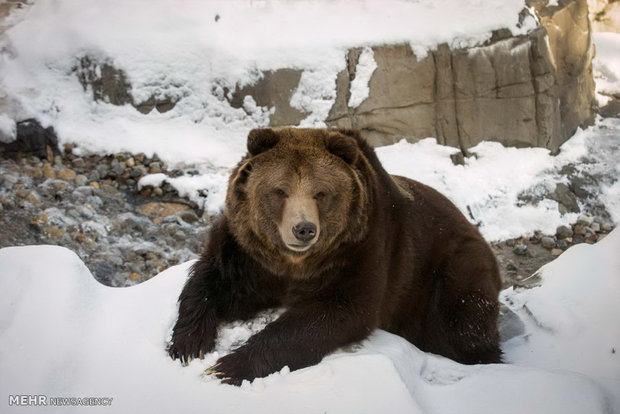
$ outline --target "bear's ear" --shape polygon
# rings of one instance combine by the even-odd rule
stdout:
[[[326,145],[329,152],[341,158],[349,164],[353,164],[356,162],[359,155],[359,147],[356,140],[350,134],[343,134],[339,129],[338,132],[331,133],[328,137]],[[348,132],[352,130],[344,130]]]
[[[272,148],[277,144],[279,140],[278,136],[274,130],[270,128],[257,128],[251,130],[248,136],[247,143],[247,148],[250,154],[254,156],[266,151]]]

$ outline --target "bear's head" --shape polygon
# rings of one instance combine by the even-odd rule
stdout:
[[[360,145],[360,139],[356,132],[347,130],[286,128],[263,128],[251,130],[247,140],[248,153],[231,175],[226,202],[226,214],[233,234],[242,246],[270,268],[272,263],[284,261],[299,263],[310,257],[317,257],[333,250],[344,243],[354,243],[364,238],[368,225],[368,184],[371,169]]]

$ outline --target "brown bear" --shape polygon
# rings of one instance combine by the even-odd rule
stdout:
[[[179,314],[167,352],[185,364],[193,358],[200,358],[213,349],[218,323],[249,318],[265,308],[284,307],[286,312],[206,371],[234,385],[273,373],[286,366],[293,370],[319,363],[324,356],[338,348],[362,340],[378,328],[400,335],[421,349],[468,364],[501,362],[497,325],[500,279],[496,257],[479,233],[449,200],[425,184],[386,173],[374,151],[356,131],[339,129],[263,128],[250,131],[247,144],[248,153],[230,176],[224,214],[214,223],[203,255],[191,268],[190,276],[179,298]]]

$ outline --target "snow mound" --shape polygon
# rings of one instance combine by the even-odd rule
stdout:
[[[0,355],[0,386],[5,412],[19,411],[22,407],[6,405],[10,395],[34,394],[49,397],[112,397],[112,412],[205,412],[266,413],[289,411],[304,413],[327,412],[352,413],[384,413],[388,400],[390,413],[504,412],[587,413],[620,412],[620,363],[612,348],[619,349],[620,332],[615,318],[620,312],[620,302],[612,300],[620,285],[620,231],[616,230],[596,246],[575,246],[542,270],[544,286],[527,291],[504,291],[503,298],[526,324],[526,333],[503,344],[509,365],[466,366],[423,352],[401,338],[379,330],[361,344],[334,353],[315,366],[293,372],[286,370],[238,388],[225,385],[199,374],[215,360],[279,315],[271,311],[250,322],[232,324],[220,330],[217,351],[185,367],[169,359],[164,349],[176,316],[176,302],[192,261],[169,269],[143,284],[127,288],[111,288],[98,284],[78,257],[67,249],[50,246],[15,247],[0,249],[0,339],[4,347]],[[46,407],[54,411],[63,412],[65,407]]]

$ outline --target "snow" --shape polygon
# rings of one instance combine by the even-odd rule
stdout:
[[[0,142],[9,143],[15,140],[16,136],[16,126],[15,121],[4,114],[0,113]]]
[[[524,335],[509,340],[503,348],[509,362],[524,366],[533,366],[550,370],[571,370],[592,378],[605,387],[611,399],[610,404],[620,409],[620,325],[617,320],[620,309],[617,294],[620,290],[620,231],[616,230],[596,245],[579,244],[569,249],[558,259],[541,268],[542,286],[529,290],[507,290],[502,293],[502,300],[525,322],[526,330]]]
[[[599,101],[599,105],[605,105],[609,99],[609,96],[620,96],[620,56],[618,52],[620,49],[620,33],[602,32],[597,33],[593,33],[593,41],[596,47],[596,55],[593,62],[594,75],[596,79],[596,90]]]
[[[541,270],[543,286],[528,290],[504,290],[502,298],[525,324],[525,332],[502,344],[508,364],[467,366],[423,352],[401,338],[379,330],[366,341],[331,354],[318,365],[292,372],[286,369],[238,388],[221,384],[212,378],[200,376],[203,370],[279,315],[278,310],[264,313],[252,321],[232,323],[220,329],[216,351],[184,368],[167,356],[164,348],[176,316],[176,302],[192,261],[168,269],[147,282],[128,288],[111,288],[98,284],[78,257],[67,249],[51,246],[15,247],[0,249],[0,340],[3,346],[0,356],[0,389],[4,412],[17,412],[24,407],[8,406],[9,395],[35,394],[50,397],[112,397],[111,412],[196,412],[274,413],[295,408],[295,412],[383,413],[388,400],[390,413],[418,413],[484,412],[607,413],[620,412],[620,354],[610,351],[620,349],[620,330],[616,317],[620,311],[620,303],[614,298],[620,287],[620,231],[616,230],[594,246],[576,245]],[[46,407],[53,412],[64,412],[63,407]]]
[[[358,107],[369,95],[370,91],[369,86],[369,82],[372,75],[377,67],[376,61],[374,59],[374,53],[370,47],[365,47],[359,57],[359,60],[355,72],[355,77],[351,83],[350,97],[349,99],[348,106],[354,108]]]
[[[565,165],[573,165],[577,170],[591,174],[618,170],[620,120],[611,118],[598,121],[597,126],[584,130],[580,130],[562,146],[557,157],[544,148],[508,148],[494,142],[483,142],[469,150],[477,156],[467,158],[464,165],[454,165],[448,155],[458,153],[457,149],[438,145],[435,139],[425,139],[413,144],[403,140],[396,144],[376,149],[378,156],[389,173],[410,177],[431,186],[447,196],[475,223],[480,224],[479,230],[487,240],[502,240],[529,234],[538,229],[545,234],[555,234],[557,226],[576,222],[577,213],[559,214],[557,202],[550,200],[542,200],[536,204],[523,201],[522,194],[540,195],[554,190],[556,183],[565,180],[559,172]],[[617,221],[620,216],[620,201],[617,180],[602,186],[606,206]]]
[[[503,240],[532,234],[538,230],[546,234],[554,235],[559,225],[568,225],[577,221],[578,213],[560,214],[557,201],[545,199],[535,201],[544,195],[553,192],[557,183],[567,183],[566,177],[559,172],[569,164],[576,172],[608,177],[596,191],[615,223],[620,223],[620,167],[617,160],[620,155],[620,119],[598,119],[597,125],[585,130],[580,130],[562,146],[559,154],[554,156],[546,149],[504,147],[496,142],[483,142],[469,150],[476,156],[465,159],[465,165],[454,165],[449,155],[457,153],[458,149],[440,145],[432,137],[415,143],[409,143],[404,140],[392,145],[377,148],[376,152],[389,174],[402,175],[429,185],[448,197],[474,223],[479,225],[479,230],[488,241]],[[211,213],[221,211],[224,204],[228,171],[221,169],[216,171],[204,171],[198,175],[170,178],[162,174],[148,175],[140,180],[139,186],[158,186],[165,181]],[[208,189],[208,195],[204,195],[204,188]],[[528,197],[535,200],[527,201]]]
[[[85,151],[108,152],[122,151],[156,153],[169,164],[203,163],[218,167],[230,167],[242,154],[248,128],[267,125],[270,109],[249,105],[233,109],[226,100],[224,90],[253,83],[260,78],[262,71],[289,67],[303,70],[301,82],[290,103],[309,114],[301,126],[321,126],[335,98],[335,81],[337,73],[345,68],[345,55],[348,48],[388,43],[409,42],[420,55],[444,42],[465,46],[479,44],[489,39],[493,30],[507,27],[514,34],[524,33],[533,27],[518,24],[519,13],[524,7],[524,0],[491,0],[483,3],[478,0],[444,0],[438,5],[434,0],[337,1],[317,0],[309,2],[274,1],[184,1],[180,8],[174,0],[152,0],[146,8],[141,0],[116,0],[103,3],[96,0],[41,0],[29,5],[14,15],[0,49],[0,88],[30,117],[36,118],[46,126],[53,125],[62,143],[75,142]],[[97,64],[109,63],[125,72],[132,87],[130,92],[136,104],[153,97],[169,97],[177,102],[173,110],[160,114],[156,110],[144,116],[129,105],[115,106],[105,102],[93,102],[90,90],[85,91],[77,80],[76,69],[82,56],[87,56]]]
[[[0,49],[0,90],[27,115],[55,128],[62,142],[77,142],[76,154],[89,153],[142,152],[149,156],[156,153],[169,167],[197,169],[198,175],[157,178],[159,184],[166,182],[212,214],[222,210],[229,170],[244,156],[246,135],[251,128],[267,125],[273,108],[262,107],[247,96],[241,108],[232,108],[226,99],[235,87],[252,84],[262,77],[262,71],[291,68],[303,71],[289,104],[307,114],[300,126],[322,126],[336,97],[336,75],[346,67],[346,51],[353,47],[363,47],[352,84],[349,106],[356,107],[367,97],[368,85],[375,66],[371,46],[408,41],[419,58],[444,41],[457,48],[477,45],[487,40],[494,29],[507,28],[514,34],[525,33],[537,24],[531,15],[519,26],[518,15],[524,7],[524,0],[456,0],[316,1],[302,3],[283,1],[186,1],[180,8],[171,0],[154,0],[145,8],[142,1],[40,0],[14,13]],[[389,171],[427,182],[448,196],[481,230],[487,240],[500,240],[530,234],[537,230],[552,234],[557,226],[575,221],[576,215],[560,215],[556,201],[524,201],[523,194],[535,197],[552,192],[557,182],[566,182],[557,172],[563,165],[576,164],[578,169],[620,168],[610,162],[618,152],[598,152],[594,143],[605,127],[620,131],[617,121],[600,121],[599,128],[579,133],[564,146],[562,156],[553,158],[543,149],[516,149],[483,142],[472,150],[479,158],[467,160],[465,166],[452,166],[449,157],[455,150],[437,145],[432,139],[410,144],[403,142],[377,150]],[[155,96],[177,101],[173,109],[162,114],[155,110],[144,116],[129,104],[118,106],[92,99],[92,90],[84,90],[75,73],[83,55],[99,66],[107,62],[124,71],[133,88],[129,91],[136,104]],[[605,76],[600,91],[613,91],[620,75],[617,59],[617,34],[595,34],[599,54],[594,66]],[[610,209],[616,224],[620,222],[620,183],[606,182],[598,192]],[[583,164],[583,157],[601,160],[594,166]],[[0,128],[10,131],[10,122],[0,117]],[[153,178],[145,177],[141,186]]]

